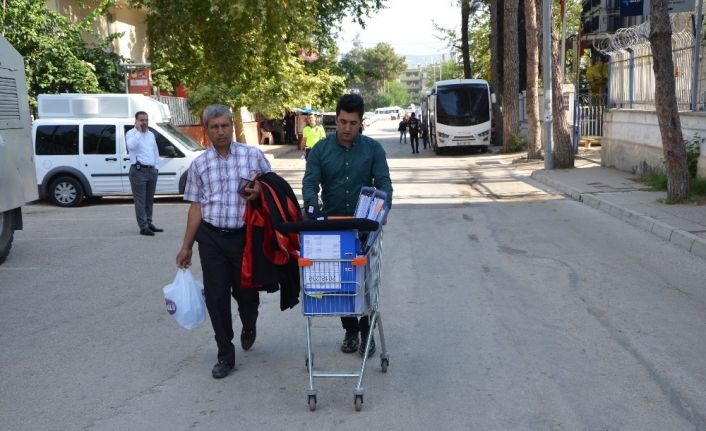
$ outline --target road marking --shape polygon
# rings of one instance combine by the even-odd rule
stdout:
[[[34,270],[38,270],[41,268],[39,267],[18,267],[12,268],[14,267],[8,267],[2,266],[1,268],[0,266],[0,270],[13,271],[23,271]]]

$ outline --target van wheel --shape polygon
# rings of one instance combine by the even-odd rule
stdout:
[[[0,213],[0,264],[4,262],[10,251],[14,234],[14,210],[9,210],[4,212]]]
[[[80,205],[84,198],[84,191],[80,182],[74,177],[67,176],[65,177],[61,177],[52,182],[49,192],[50,201],[56,205],[62,207],[74,207]]]

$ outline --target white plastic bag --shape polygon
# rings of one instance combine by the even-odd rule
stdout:
[[[173,282],[163,288],[165,298],[166,310],[177,322],[181,326],[188,330],[193,329],[205,320],[206,316],[206,309],[203,292],[203,287],[202,283],[195,279],[189,269],[179,269]]]

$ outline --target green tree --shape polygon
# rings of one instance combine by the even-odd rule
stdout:
[[[687,165],[687,154],[677,105],[672,50],[672,29],[668,11],[668,0],[652,0],[650,7],[650,20],[651,24],[649,36],[652,52],[655,81],[655,105],[662,142],[667,178],[667,195],[669,200],[677,202],[688,199],[690,194],[689,172]]]
[[[397,79],[406,68],[404,56],[398,56],[390,45],[386,43],[379,43],[375,47],[365,49],[355,40],[353,49],[342,57],[341,66],[345,71],[347,87],[358,89],[366,101],[383,91],[386,84]]]
[[[67,92],[90,93],[124,91],[123,79],[117,65],[125,59],[116,54],[108,52],[107,47],[118,34],[102,37],[91,28],[93,23],[114,1],[103,1],[85,18],[73,24],[67,18],[45,7],[43,0],[14,0],[9,2],[4,2],[2,12],[3,34],[24,58],[30,105],[36,110],[36,95],[43,93],[56,93]],[[89,44],[86,39],[93,40]]]
[[[372,96],[366,103],[367,110],[373,110],[380,107],[393,106],[407,106],[410,102],[409,94],[405,86],[401,82],[392,81],[385,85],[384,90]]]
[[[334,59],[338,54],[333,36],[344,16],[352,16],[361,22],[365,16],[381,6],[382,0],[314,0],[303,2],[293,2],[289,0],[133,0],[132,4],[146,7],[152,66],[158,68],[168,64],[170,81],[183,83],[190,91],[196,111],[209,103],[220,102],[234,107],[243,106],[268,114],[278,114],[284,109],[310,104],[315,107],[327,104],[332,96],[344,88],[340,69]],[[300,55],[303,51],[314,53],[319,59],[309,63]]]
[[[426,86],[431,88],[436,81],[463,78],[463,66],[455,60],[448,60],[438,63],[432,64],[426,67],[426,73],[427,77]]]

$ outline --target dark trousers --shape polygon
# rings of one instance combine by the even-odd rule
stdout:
[[[406,138],[407,134],[406,129],[400,131],[400,143],[402,143],[404,137],[404,141],[406,144]]]
[[[234,335],[231,310],[231,296],[237,301],[240,318],[243,328],[247,330],[254,329],[258,317],[259,293],[256,289],[244,289],[240,287],[242,258],[244,249],[245,233],[244,228],[235,233],[221,233],[210,229],[202,223],[196,234],[203,273],[205,300],[215,335],[215,339],[218,347],[218,359],[226,361],[231,365],[235,365],[235,350],[232,341]]]
[[[418,133],[410,132],[410,142],[412,147],[413,153],[418,153],[419,148],[419,138]]]
[[[153,204],[154,197],[158,176],[158,169],[143,166],[138,170],[134,164],[129,168],[129,177],[134,203],[137,223],[140,229],[147,229],[150,224],[152,224]]]
[[[308,156],[311,151],[313,147],[306,147],[305,150],[305,160],[308,160]]]
[[[360,318],[360,320],[356,317],[341,317],[342,326],[346,331],[348,333],[356,332],[360,332],[364,337],[368,335],[369,329],[369,319],[367,315]]]

